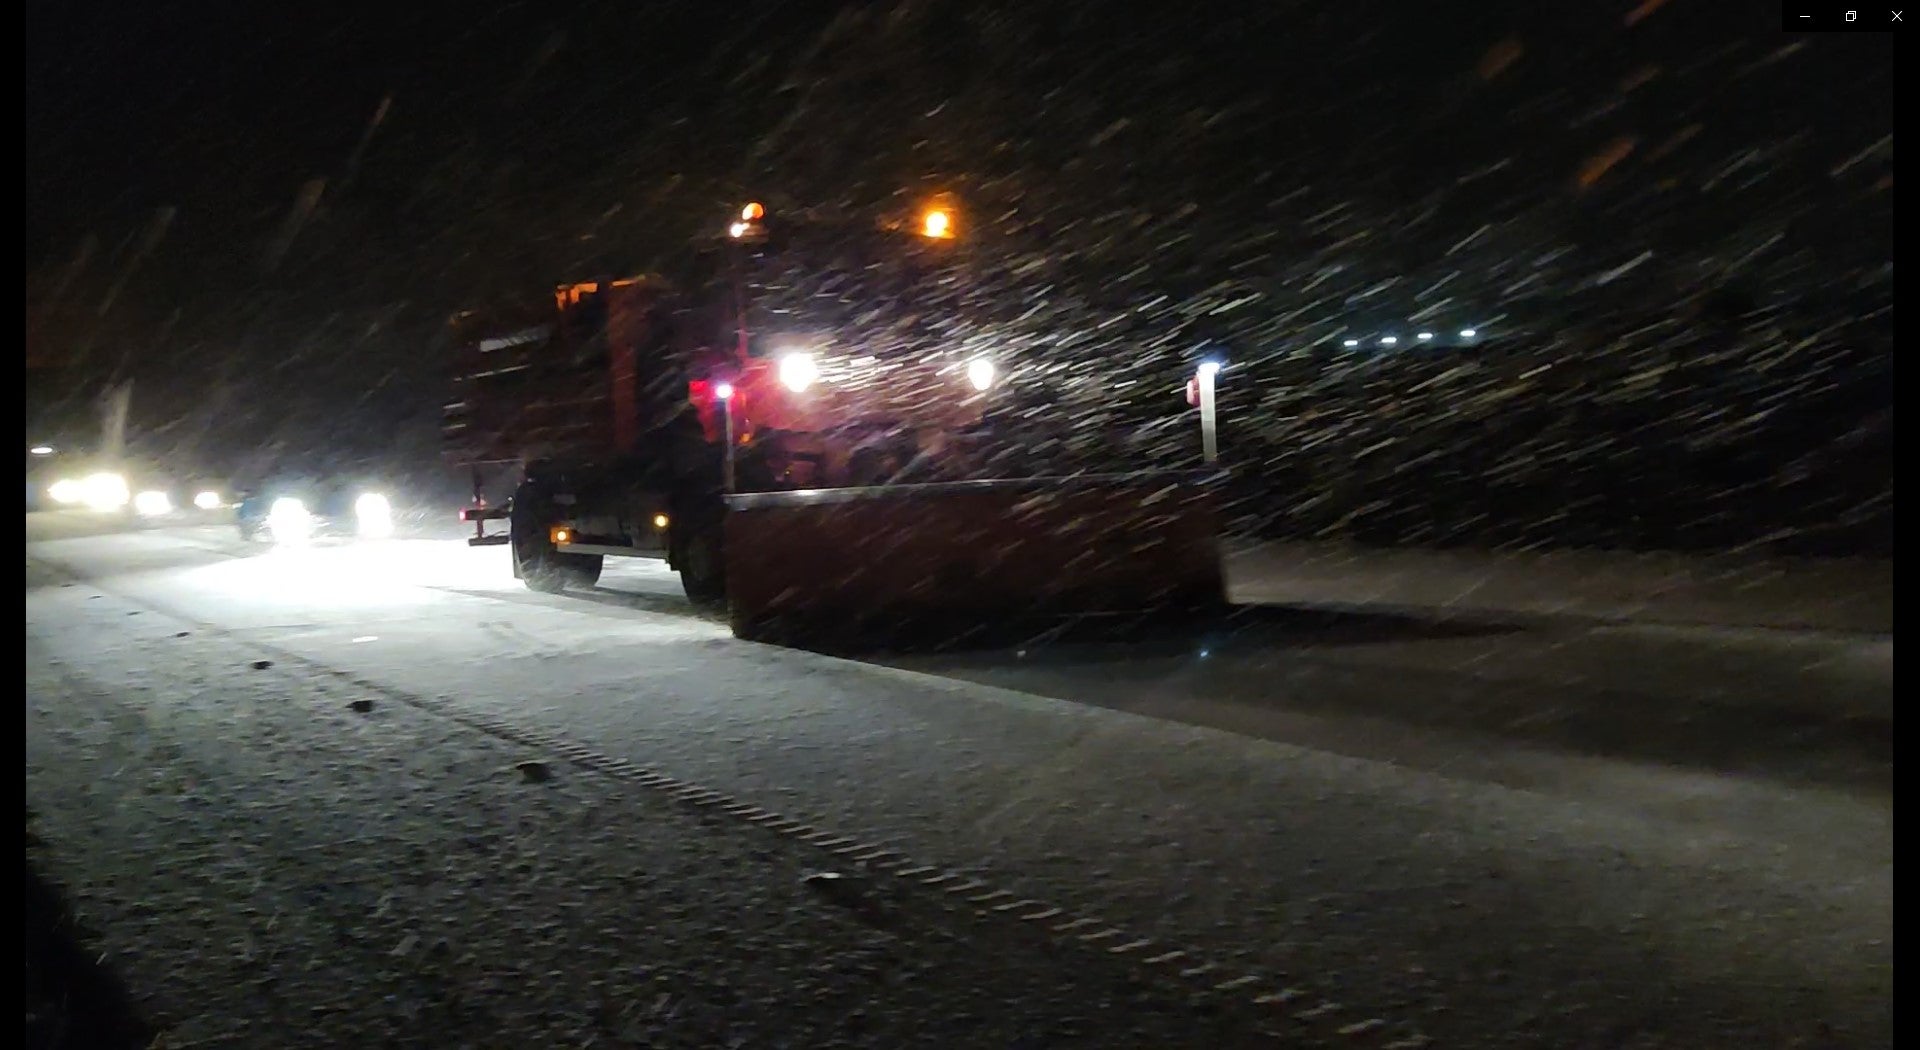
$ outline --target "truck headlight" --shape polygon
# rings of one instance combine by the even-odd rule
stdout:
[[[795,392],[801,392],[809,388],[818,378],[818,367],[812,355],[807,353],[790,353],[781,357],[778,362],[778,376],[783,385]]]
[[[209,490],[197,493],[194,497],[194,506],[202,510],[212,510],[220,508],[223,504],[222,498],[218,492]]]
[[[88,508],[97,511],[111,511],[126,507],[130,500],[129,488],[124,478],[118,474],[100,473],[89,476],[81,482],[80,498]]]
[[[56,503],[63,505],[71,505],[82,501],[84,490],[82,483],[73,479],[58,479],[48,489],[48,496]]]
[[[309,538],[312,527],[311,516],[301,499],[289,497],[275,499],[265,520],[275,543],[303,543]]]
[[[173,510],[170,496],[165,491],[150,490],[138,493],[133,499],[133,506],[136,513],[142,516],[151,517],[164,516]]]
[[[970,362],[967,368],[968,380],[976,390],[984,392],[991,387],[995,379],[996,371],[992,362],[981,357]]]
[[[354,508],[358,533],[363,537],[374,538],[384,538],[392,535],[393,527],[390,503],[384,495],[369,493],[357,498]]]

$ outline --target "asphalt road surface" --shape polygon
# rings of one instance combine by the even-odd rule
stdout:
[[[67,897],[87,940],[168,1045],[669,1046],[1218,1046],[1867,1047],[1891,1043],[1891,639],[1857,624],[1790,626],[1456,610],[1448,616],[1273,602],[1287,569],[1241,559],[1237,589],[1269,598],[1222,623],[1121,641],[1036,637],[993,649],[836,656],[743,643],[686,606],[662,565],[614,564],[590,595],[535,596],[510,578],[502,551],[427,539],[295,552],[239,548],[225,529],[181,528],[98,534],[57,516],[28,519],[27,796],[42,843],[29,858]]]

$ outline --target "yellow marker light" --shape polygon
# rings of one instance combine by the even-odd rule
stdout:
[[[657,529],[666,529],[669,524],[669,519],[667,515],[663,514],[655,514],[652,519],[653,526]]]
[[[744,206],[740,214],[742,222],[753,222],[762,219],[766,213],[764,208],[759,202],[752,202]]]
[[[550,531],[550,540],[556,546],[569,544],[572,539],[572,533],[567,527],[555,526]]]
[[[924,236],[937,239],[952,238],[952,217],[946,210],[934,209],[926,212],[923,217],[921,231]]]

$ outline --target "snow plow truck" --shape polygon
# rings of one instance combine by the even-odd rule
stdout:
[[[537,592],[593,587],[606,557],[664,557],[693,603],[724,611],[736,636],[784,643],[826,637],[875,639],[926,630],[957,638],[984,625],[1104,616],[1131,619],[1218,609],[1225,603],[1211,476],[1206,471],[1088,470],[1049,459],[1033,413],[1007,409],[1020,376],[966,318],[967,246],[949,209],[865,223],[801,214],[779,218],[753,203],[660,272],[567,284],[529,308],[470,311],[452,318],[455,370],[442,424],[447,459],[473,477],[470,545],[506,547],[515,576]]]

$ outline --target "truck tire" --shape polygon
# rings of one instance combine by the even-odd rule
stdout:
[[[515,575],[532,590],[543,593],[560,593],[569,588],[588,589],[597,583],[603,568],[604,556],[561,552],[553,545],[548,530],[554,519],[550,503],[543,492],[531,484],[523,484],[515,493],[509,512],[510,551]]]
[[[679,575],[687,597],[696,607],[713,608],[724,606],[726,599],[725,571],[719,530],[716,526],[687,531],[685,535],[673,536],[671,553],[672,565]]]

